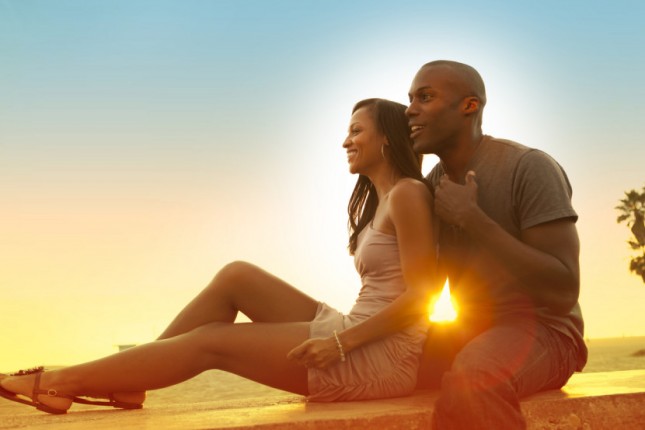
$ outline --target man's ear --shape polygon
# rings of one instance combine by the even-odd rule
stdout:
[[[464,113],[469,114],[475,113],[479,111],[481,107],[481,102],[477,97],[471,96],[472,97],[468,97],[465,99],[464,108]]]

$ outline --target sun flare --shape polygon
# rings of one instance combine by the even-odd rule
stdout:
[[[451,297],[449,281],[447,278],[446,281],[440,294],[440,295],[432,300],[429,307],[429,321],[436,323],[446,323],[453,322],[457,317],[457,311],[454,302]]]

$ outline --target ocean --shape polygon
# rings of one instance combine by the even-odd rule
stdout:
[[[612,371],[627,370],[645,369],[645,337],[623,337],[619,338],[589,339],[585,340],[589,351],[589,356],[587,364],[583,370],[583,373]]]
[[[218,400],[228,403],[236,400],[247,404],[254,398],[260,398],[264,401],[273,397],[277,399],[286,395],[283,391],[264,386],[232,374],[215,370],[203,373],[195,378],[175,386],[149,392],[146,405],[181,404],[193,404],[201,402],[210,402]],[[583,373],[626,370],[645,369],[645,353],[638,355],[639,351],[645,351],[645,337],[626,337],[622,338],[593,339],[587,341],[589,352],[589,359]],[[32,413],[29,408],[0,398],[0,415]],[[72,409],[79,409],[78,405]]]

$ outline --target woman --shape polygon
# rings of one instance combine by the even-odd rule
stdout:
[[[350,172],[360,174],[349,203],[349,249],[363,282],[359,296],[349,315],[343,315],[251,264],[237,261],[224,267],[201,293],[183,309],[158,340],[91,362],[52,371],[35,370],[0,376],[0,395],[10,400],[27,404],[49,413],[66,413],[73,402],[105,405],[120,408],[141,408],[146,391],[173,385],[191,378],[208,369],[221,369],[276,388],[308,396],[313,401],[357,400],[406,395],[414,389],[418,365],[427,326],[427,305],[430,295],[438,290],[431,210],[432,197],[420,174],[420,158],[413,153],[404,105],[380,99],[367,99],[354,106],[348,134],[343,146],[347,151]],[[233,323],[239,311],[251,319],[251,323]],[[107,398],[101,402],[89,398]]]

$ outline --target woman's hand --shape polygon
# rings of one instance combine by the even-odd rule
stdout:
[[[293,360],[307,368],[315,368],[322,369],[326,368],[340,360],[340,354],[334,336],[327,338],[317,338],[309,339],[293,349],[287,355],[288,359]]]

